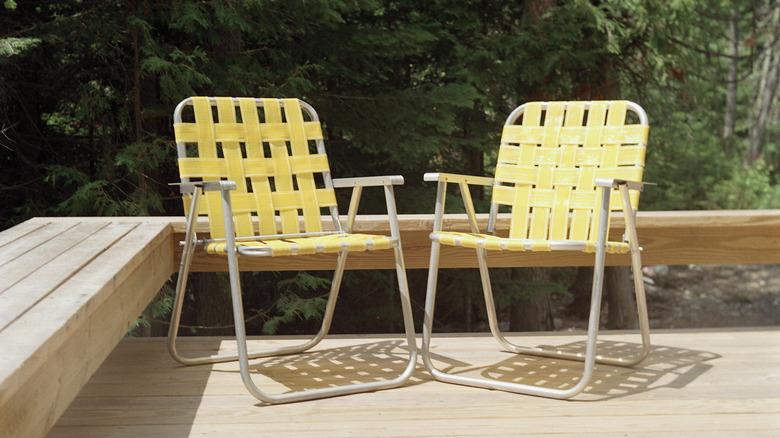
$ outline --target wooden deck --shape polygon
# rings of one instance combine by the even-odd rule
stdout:
[[[636,368],[597,366],[592,385],[573,401],[559,401],[433,382],[421,366],[405,388],[287,405],[261,405],[244,389],[235,364],[183,368],[169,358],[163,339],[126,339],[121,342],[52,429],[48,437],[175,437],[194,436],[389,437],[438,436],[695,436],[780,436],[780,328],[707,331],[656,331],[653,335],[654,346],[648,359]],[[258,360],[254,368],[255,380],[269,390],[283,391],[355,380],[365,381],[403,367],[403,353],[399,336],[350,337],[329,337],[310,354]],[[501,353],[492,339],[483,335],[449,336],[434,339],[435,351],[442,366],[466,372],[537,384],[544,382],[567,386],[580,364]],[[566,332],[522,335],[523,342],[576,348],[583,338]],[[636,348],[636,336],[609,332],[602,337],[601,347],[604,351]],[[232,342],[215,338],[183,339],[188,346],[200,351],[232,350]],[[290,337],[253,339],[253,345],[292,342]]]
[[[0,438],[45,436],[93,374],[121,340],[126,331],[178,266],[185,221],[180,217],[137,218],[35,218],[0,233],[0,375]],[[780,263],[780,209],[707,212],[640,212],[636,220],[646,264],[689,264]],[[432,215],[401,215],[400,220],[406,265],[409,269],[428,268]],[[548,253],[533,258],[527,252],[491,256],[491,266],[577,266],[591,263],[591,255],[566,256]],[[249,258],[242,259],[241,269],[280,270],[331,269],[334,258],[298,256],[293,263],[265,258],[259,263]],[[347,269],[384,269],[393,265],[388,251],[353,254],[348,263]],[[188,395],[156,396],[138,401],[145,406],[159,400],[176,412],[203,399],[203,391]],[[193,271],[217,271],[226,269],[225,259],[197,252],[193,264]],[[442,251],[442,268],[473,267],[475,257],[463,257],[463,249]],[[383,233],[387,227],[385,217],[357,216],[355,231]],[[767,359],[763,345],[750,343],[758,369],[765,370],[778,362],[776,357]],[[203,371],[179,370],[165,379],[177,381],[194,372],[202,384],[211,381],[211,373],[204,378]],[[468,230],[465,215],[447,215],[444,220],[455,229]],[[146,416],[177,417],[158,407]],[[155,378],[156,369],[141,369],[138,378]],[[622,233],[622,217],[615,215],[613,232]],[[222,410],[223,418],[213,421],[232,423],[230,410]],[[121,355],[134,341],[123,341],[115,355]],[[609,264],[628,264],[627,258],[607,258]],[[697,346],[674,339],[676,349]],[[508,226],[505,217],[498,220],[499,233]],[[444,403],[442,408],[449,416],[454,408]],[[189,431],[195,423],[184,421],[184,428]],[[252,401],[244,395],[240,407]],[[172,365],[167,359],[163,368],[167,371]],[[159,341],[153,340],[148,343],[150,350]],[[203,224],[199,223],[199,235],[203,237]],[[328,406],[328,401],[308,406]],[[398,415],[412,415],[414,409]],[[173,433],[182,428],[173,425]],[[373,346],[371,340],[360,340]],[[338,344],[325,344],[338,349]],[[412,385],[427,388],[432,385]]]

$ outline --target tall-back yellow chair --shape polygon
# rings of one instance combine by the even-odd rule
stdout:
[[[438,182],[434,224],[423,333],[423,361],[435,378],[447,382],[556,398],[569,398],[579,393],[589,384],[595,362],[631,366],[643,360],[650,348],[649,329],[641,267],[641,261],[634,220],[642,183],[648,128],[647,116],[639,105],[625,101],[593,101],[589,102],[533,102],[517,107],[507,119],[503,130],[494,178],[437,173],[426,174],[424,180]],[[594,254],[594,274],[586,353],[568,353],[554,349],[519,346],[508,341],[499,330],[487,264],[488,253],[495,251],[582,251]],[[437,369],[430,355],[440,249],[442,244],[475,249],[482,281],[491,331],[500,344],[510,352],[585,361],[582,374],[576,384],[548,387],[458,375]],[[596,354],[596,350],[605,257],[606,253],[631,253],[642,347],[634,357],[605,357]],[[469,233],[448,231],[441,228],[447,183],[459,184],[471,228]],[[492,186],[491,207],[486,231],[479,230],[468,188],[469,183]],[[610,214],[614,210],[623,211],[627,231],[623,241],[608,241]],[[501,205],[511,209],[511,223],[508,236],[496,236],[496,219]]]
[[[318,115],[310,105],[296,99],[263,99],[220,97],[194,97],[183,100],[175,109],[174,124],[182,192],[187,213],[187,228],[168,340],[169,352],[182,364],[191,365],[238,360],[243,381],[250,393],[263,402],[278,403],[299,401],[395,387],[405,382],[413,372],[417,356],[409,295],[398,226],[393,186],[404,183],[402,176],[390,176],[332,179]],[[248,359],[304,352],[318,344],[328,333],[348,252],[374,250],[393,250],[409,354],[407,367],[391,380],[376,380],[280,394],[270,394],[259,389],[250,375]],[[310,340],[297,346],[250,352],[247,347],[239,270],[239,257],[287,257],[294,267],[297,255],[329,254],[338,254],[329,297],[319,332]],[[238,353],[195,357],[185,357],[177,350],[177,338],[185,288],[194,250],[199,245],[208,252],[227,258]],[[352,228],[362,188],[369,186],[383,186],[391,232],[389,236],[352,233]],[[345,223],[340,220],[334,189],[341,187],[354,189]],[[210,236],[201,240],[194,234],[198,216],[208,216]],[[324,226],[323,221],[332,221],[332,226]]]

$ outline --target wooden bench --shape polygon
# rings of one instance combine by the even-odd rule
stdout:
[[[0,349],[0,436],[42,436],[52,427],[82,387],[121,339],[134,321],[178,266],[185,225],[182,217],[153,218],[35,218],[0,233]],[[780,210],[740,211],[639,212],[637,223],[645,264],[705,264],[780,263]],[[433,215],[401,215],[402,240],[407,268],[427,269]],[[494,266],[577,266],[591,263],[588,254],[546,254],[532,258],[525,252],[492,255],[489,263]],[[294,261],[273,259],[241,259],[241,269],[276,270],[315,270],[336,262],[325,257],[299,256]],[[392,257],[379,252],[352,254],[348,263],[348,269],[392,269]],[[459,257],[465,249],[449,248],[442,252],[441,266],[449,268],[473,267],[475,257]],[[193,271],[220,271],[226,269],[224,259],[198,252],[193,262]],[[355,223],[358,231],[387,232],[386,221],[377,216],[360,216]],[[465,215],[449,215],[445,220],[457,228],[467,230]],[[628,264],[628,259],[615,256],[608,259],[609,264]],[[622,221],[618,214],[614,221],[616,235],[622,234]],[[509,225],[505,217],[499,224],[499,233]],[[201,223],[200,236],[207,234],[205,223]]]
[[[118,219],[36,218],[0,233],[0,404],[0,437],[24,437],[45,436],[79,391],[122,338],[130,326],[170,276],[174,268],[172,234],[169,220],[147,222],[140,218]]]

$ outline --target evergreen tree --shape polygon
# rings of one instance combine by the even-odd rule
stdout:
[[[431,213],[435,187],[422,182],[421,173],[434,170],[491,175],[503,119],[515,105],[532,99],[635,99],[649,111],[652,126],[646,178],[662,185],[643,194],[644,208],[756,207],[777,203],[776,167],[778,159],[771,98],[760,148],[749,139],[757,118],[750,109],[771,83],[760,65],[773,66],[777,7],[775,2],[716,1],[706,10],[695,0],[664,2],[559,0],[418,2],[413,0],[174,0],[167,2],[148,0],[46,0],[31,2],[5,0],[0,8],[0,175],[0,230],[36,215],[183,215],[179,195],[166,184],[178,180],[170,116],[175,103],[190,95],[222,95],[299,97],[315,105],[324,123],[327,146],[335,176],[396,173],[406,176],[406,185],[397,192],[401,213]],[[313,276],[266,273],[251,278],[261,291],[246,299],[258,320],[257,330],[299,330],[307,324],[288,324],[297,318],[313,319],[322,297]],[[379,314],[390,304],[389,273],[350,272],[340,306],[374,306]],[[469,327],[478,326],[480,309],[470,303],[479,282],[470,287],[456,272],[446,272],[441,282],[460,285],[446,303],[459,317],[473,313]],[[529,278],[508,293],[504,307],[540,288],[536,280],[519,272],[505,272],[506,279]],[[730,64],[737,68],[736,110],[727,103]],[[352,321],[334,331],[358,331],[372,327],[373,321]],[[421,302],[425,276],[412,273],[412,290]],[[381,203],[366,198],[360,213],[380,211]],[[733,133],[722,137],[725,115],[734,114]],[[374,276],[375,290],[359,290],[364,275]],[[746,168],[740,165],[753,149],[762,158]],[[489,193],[473,192],[482,209]],[[458,212],[459,195],[453,194],[449,207]],[[386,331],[399,327],[400,321],[387,320]],[[734,23],[735,36],[729,40],[729,23]]]

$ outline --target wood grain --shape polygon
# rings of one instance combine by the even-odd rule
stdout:
[[[167,224],[137,223],[118,240],[115,235],[104,235],[106,248],[85,265],[72,264],[73,272],[65,281],[54,280],[49,284],[51,288],[41,299],[28,301],[29,307],[0,331],[0,340],[4,353],[0,358],[0,436],[43,436],[65,410],[71,401],[124,335],[129,327],[168,278],[173,269],[170,228]],[[53,257],[51,270],[62,278],[61,258]],[[93,241],[82,238],[81,243],[96,248]],[[50,270],[44,265],[36,276],[45,274]],[[36,281],[29,286],[41,286]]]
[[[245,391],[235,364],[182,368],[168,357],[163,339],[124,339],[49,433],[51,438],[85,436],[118,437],[208,436],[385,437],[453,436],[693,436],[777,436],[780,432],[780,381],[775,364],[780,360],[779,328],[741,330],[658,331],[653,334],[654,346],[647,361],[634,369],[597,365],[592,385],[573,401],[559,401],[435,382],[420,366],[408,384],[399,389],[285,405],[261,405]],[[403,354],[400,336],[330,336],[310,354],[253,361],[253,379],[266,390],[284,391],[319,385],[337,384],[349,379],[373,379],[383,370],[402,366],[393,359]],[[581,364],[551,359],[538,359],[501,352],[494,340],[482,334],[437,336],[433,341],[435,360],[465,374],[489,374],[508,380],[568,385]],[[511,334],[511,339],[532,345],[545,344],[574,348],[580,346],[584,335],[568,333]],[[185,347],[204,352],[233,351],[233,340],[214,338],[184,338]],[[638,340],[633,334],[606,332],[602,336],[602,349],[636,348]],[[293,337],[253,338],[251,348],[294,342]]]
[[[153,218],[36,218],[0,233],[0,343],[5,351],[0,357],[0,436],[42,436],[52,426],[156,293],[178,266],[185,226],[184,217],[157,217]],[[780,210],[639,212],[637,224],[644,264],[701,264],[780,263]],[[677,424],[691,422],[693,432],[705,424],[720,421],[725,432],[738,431],[776,432],[768,423],[780,424],[776,400],[763,394],[767,380],[752,381],[754,367],[776,384],[776,371],[764,368],[779,361],[775,331],[771,339],[758,334],[764,344],[739,334],[682,338],[674,351],[683,351],[686,345],[713,345],[713,349],[739,353],[739,360],[727,361],[722,365],[748,392],[739,397],[742,405],[727,397],[724,411],[712,406],[703,395],[691,396],[702,413],[687,416],[675,411],[657,414]],[[147,387],[129,385],[130,389],[142,392],[157,388],[162,399],[169,397],[172,405],[137,411],[141,417],[165,417],[169,411],[189,431],[193,407],[186,403],[201,403],[205,383],[209,391],[224,391],[241,401],[205,399],[216,406],[225,401],[254,409],[249,394],[233,395],[236,371],[228,368],[202,383],[202,371],[177,367],[176,372]],[[451,435],[451,417],[436,418],[455,409],[456,399],[462,408],[465,395],[438,388],[421,398],[434,400],[433,408],[420,403],[412,410],[403,409],[404,399],[367,411],[400,422],[410,418],[418,429],[400,428],[407,437],[418,431]],[[428,268],[432,215],[400,215],[405,262],[409,269]],[[574,266],[591,264],[591,254],[500,252],[489,255],[490,266]],[[241,258],[239,264],[243,270],[302,270],[331,269],[336,259],[330,256],[300,256],[275,258]],[[391,251],[350,254],[348,269],[391,269],[393,264]],[[443,248],[441,268],[476,267],[476,261],[469,249]],[[389,225],[383,216],[358,216],[355,231],[389,235]],[[661,427],[645,419],[655,411],[648,410],[643,414],[625,413],[627,423],[645,427],[653,433],[687,432],[677,426]],[[182,426],[159,422],[152,424],[134,424],[138,436],[175,435]],[[193,271],[225,271],[224,258],[198,252],[193,263]],[[85,428],[71,424],[53,434],[111,436],[117,425]],[[115,399],[105,393],[88,417],[115,416],[115,411],[103,412],[112,402],[126,407],[144,398]],[[238,434],[257,428],[255,423],[232,423],[230,410],[218,409],[212,413],[216,425],[227,421]],[[445,228],[464,231],[469,229],[464,215],[446,215]],[[487,413],[463,417],[459,427],[474,426],[478,436]],[[354,423],[359,433],[387,429],[390,423]],[[734,385],[725,379],[706,383],[714,396]],[[270,421],[265,431],[272,435],[294,424],[291,416],[285,423]],[[301,424],[300,437],[331,430],[311,423]],[[350,373],[336,376],[341,379],[364,379],[366,375],[357,364]],[[624,224],[619,214],[613,220],[612,240],[620,238]],[[366,339],[373,348],[385,347],[376,357],[390,358],[385,341]],[[664,373],[665,385],[675,386],[686,374]],[[754,416],[764,399],[768,400],[772,416]],[[644,370],[622,384],[628,389],[642,382]],[[196,430],[207,435],[218,428],[207,420]],[[588,415],[611,424],[613,416],[588,411]],[[629,264],[626,257],[608,257],[607,264]],[[499,235],[508,228],[508,216],[498,220]],[[349,349],[329,360],[340,361],[356,353]],[[206,222],[198,222],[199,237],[207,235]],[[560,434],[576,434],[584,429],[573,426]],[[497,367],[525,367],[529,364],[511,362]],[[148,357],[165,370],[171,363]],[[513,435],[514,426],[494,430]],[[303,384],[280,379],[279,386]],[[181,388],[166,396],[167,387]],[[136,377],[150,378],[145,369]],[[528,430],[542,432],[531,423]],[[543,419],[547,404],[538,413]],[[209,348],[196,342],[194,348]],[[138,362],[130,357],[128,367]],[[195,377],[195,387],[186,382]],[[484,228],[486,216],[479,217]],[[615,434],[613,427],[603,431]],[[757,401],[744,403],[753,396]]]
[[[753,264],[780,263],[780,210],[742,210],[738,211],[696,211],[638,212],[637,228],[644,265],[725,264]],[[428,269],[431,245],[429,235],[433,226],[433,215],[400,215],[399,219],[405,263],[408,269]],[[593,263],[593,254],[562,252],[506,252],[490,252],[488,256],[489,265],[495,267],[526,266],[587,266]],[[304,270],[331,269],[335,264],[335,255],[276,257],[242,257],[239,262],[240,270]],[[390,250],[349,254],[347,269],[393,269],[393,257]],[[440,262],[440,268],[464,268],[477,266],[472,250],[443,246]],[[224,257],[207,254],[199,249],[194,256],[192,271],[225,271],[227,266]],[[370,233],[390,234],[386,216],[357,216],[355,231]],[[454,214],[445,216],[444,229],[467,232],[468,225],[465,215]],[[614,214],[610,238],[616,240],[621,238],[625,225],[621,214]],[[185,225],[182,218],[172,221],[175,242],[183,241]],[[627,255],[608,255],[607,265],[630,265],[630,260]],[[497,223],[498,234],[507,233],[510,219],[505,214]],[[209,235],[205,221],[198,223],[198,237]],[[487,215],[480,215],[480,225],[484,230],[487,220]],[[181,246],[175,245],[176,259],[181,257]]]

